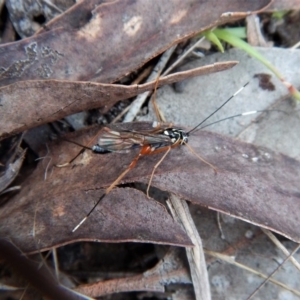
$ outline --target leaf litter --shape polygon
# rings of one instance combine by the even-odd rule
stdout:
[[[221,168],[225,173],[231,175],[229,177],[233,182],[235,178],[238,178],[233,175],[240,174],[242,168],[246,166],[249,168],[248,164],[251,160],[247,161],[247,158],[255,158],[253,162],[259,162],[262,169],[265,170],[267,165],[267,161],[254,161],[259,158],[259,155],[263,153],[270,153],[270,152],[262,152],[266,150],[263,148],[244,148],[240,145],[233,144],[232,148],[229,149],[229,152],[221,155],[220,162],[224,163],[220,165],[223,167]],[[178,178],[178,175],[180,168],[183,168],[182,164],[179,163],[181,158],[187,156],[191,155],[186,151],[187,149],[184,149],[184,155],[176,156],[174,151],[177,151],[176,154],[180,153],[180,151],[183,151],[182,149],[177,149],[172,151],[172,156],[170,157],[175,159],[176,164],[179,164],[174,167],[170,166],[171,158],[169,164],[167,159],[159,168],[160,171],[156,175],[154,179],[158,187],[160,183],[162,185],[162,182],[166,183],[163,188],[166,188],[166,185],[169,189],[172,189],[177,184],[173,185],[174,183],[181,182],[181,186],[179,186],[176,193],[180,194],[184,187],[183,178]],[[33,230],[30,232],[34,234],[34,237],[37,237],[38,232],[40,229],[42,231],[46,229],[45,226],[53,226],[54,223],[52,221],[58,216],[58,217],[66,216],[66,211],[64,206],[59,198],[58,204],[53,207],[53,212],[50,218],[47,217],[47,213],[42,213],[42,216],[39,221],[37,215],[38,215],[38,210],[33,209],[36,212],[32,227]],[[91,190],[88,189],[84,190],[81,188],[82,185],[78,182],[79,178],[74,180],[75,183],[74,194],[73,195],[77,199],[78,196],[77,191],[78,189],[84,192],[79,195],[79,198],[89,193],[100,191],[101,188],[106,187],[113,178],[114,172],[113,171],[109,174],[108,179],[103,180],[103,183],[100,175],[94,178],[94,182],[89,181],[84,175],[82,179],[87,181],[87,187],[91,187]],[[152,162],[152,167],[156,160],[158,159],[154,157],[148,157],[142,161],[140,170],[133,170],[131,175],[129,173],[128,178],[125,178],[124,182],[141,181],[147,182],[147,177],[149,177],[149,172],[147,173],[147,168],[149,169]],[[41,187],[40,194],[45,194],[45,197],[41,199],[41,195],[37,197],[38,200],[43,201],[44,198],[46,203],[51,206],[51,202],[55,202],[56,199],[51,199],[51,196],[50,197],[51,189],[54,186],[56,187],[55,181],[53,184],[53,186],[50,184],[50,186],[42,183],[40,184],[41,180],[38,180],[37,183],[39,183]],[[124,159],[114,159],[119,155],[112,155],[113,160],[110,160],[105,163],[105,160],[97,156],[97,160],[103,163],[106,169],[103,167],[103,170],[106,172],[110,165],[116,165],[116,162],[120,162],[121,166],[124,166]],[[275,156],[268,156],[264,158],[273,158],[275,157],[276,164],[279,167],[287,163],[288,167],[291,167],[296,162],[293,160],[288,163],[286,162],[286,157],[282,157],[275,154]],[[123,192],[126,197],[130,197],[131,193],[137,193],[138,198],[143,197],[139,195],[139,192],[129,188],[118,188],[115,192],[122,195]],[[49,175],[52,181],[54,174],[57,175],[58,174],[60,175],[57,177],[60,182],[67,187],[70,187],[67,182],[67,179],[63,180],[61,174],[58,173],[66,171],[55,171],[54,169],[51,175],[51,169],[49,169]],[[297,191],[290,192],[290,188],[288,192],[285,190],[278,191],[282,194],[283,197],[287,197],[292,200],[292,203],[297,198]],[[236,164],[233,163],[233,166],[229,166],[229,163],[232,162],[229,159],[235,156],[233,155],[246,154],[242,157],[246,159],[246,163],[243,161],[239,161]],[[90,160],[89,154],[83,154],[83,158],[81,157],[81,166],[86,166],[90,167]],[[260,185],[258,191],[264,191],[264,188],[271,193],[274,191],[274,186],[272,190],[272,187],[268,186],[267,182],[263,182]],[[257,182],[253,179],[252,175],[250,176],[252,178],[241,178],[240,180],[243,183],[243,181],[250,185]],[[135,203],[130,203],[132,206],[128,209],[127,214],[120,219],[124,221],[119,223],[123,225],[128,218],[128,216],[130,217],[130,213],[128,212],[136,202]],[[199,153],[205,157],[206,153],[207,152],[208,157],[211,157],[212,159],[216,157],[212,155],[209,156],[208,151],[205,151],[203,153],[199,146]],[[100,212],[98,212],[99,218],[96,221],[96,223],[104,220],[103,214],[101,213],[100,208],[98,209]],[[247,215],[247,220],[259,224],[262,220],[258,218],[253,220]],[[38,243],[40,242],[38,239],[34,239],[35,245],[32,247],[32,252],[34,249],[38,249],[39,247]],[[203,137],[201,136],[202,133],[199,133],[200,137],[194,136],[191,140],[197,144],[196,141],[198,138],[201,139],[205,137],[205,133]],[[47,241],[46,242],[41,238],[41,248],[47,248],[47,246],[42,246],[46,244],[52,244]],[[193,168],[188,172],[186,174],[192,177],[194,171],[198,176],[198,173]],[[288,179],[283,176],[274,176],[274,181],[277,182],[276,180]],[[255,176],[258,174],[262,177],[264,174],[259,174],[258,168],[256,165],[254,172]],[[203,168],[207,174],[208,172],[213,171],[204,166],[201,166],[200,169]],[[244,150],[249,150],[249,153],[254,153],[254,156],[251,156],[246,157],[247,154],[245,152]],[[58,242],[58,244],[64,244],[69,242],[63,239]],[[241,203],[242,208],[246,207],[249,205],[247,202]],[[78,164],[78,161],[74,163],[75,167],[72,169],[75,170],[79,165],[80,168],[80,163]],[[195,200],[191,198],[196,198],[196,202],[198,201],[196,195],[193,195],[189,199],[195,202]],[[220,141],[220,138],[217,136],[217,138],[215,136],[212,138],[213,141]],[[139,233],[143,240],[145,232],[142,230]],[[91,172],[90,174],[92,178],[95,174],[93,168],[91,168]],[[66,156],[66,153],[61,153],[59,158],[64,158]],[[247,214],[249,208],[247,208],[246,213],[244,212],[239,217],[244,218],[243,214]],[[171,179],[164,179],[170,173],[171,174]],[[209,179],[211,175],[201,176],[200,179],[204,177]],[[32,211],[32,207],[24,210],[26,212]],[[43,172],[45,172],[45,164],[44,169],[39,171],[41,176]],[[293,175],[295,176],[295,180],[299,174],[296,171]],[[288,233],[297,236],[297,233],[291,231]],[[259,213],[254,211],[254,208],[252,211],[256,217]],[[93,199],[90,200],[90,202],[94,202],[94,199],[98,197],[93,195]],[[116,219],[119,217],[118,212],[114,215]],[[122,241],[123,238],[126,239],[127,238],[121,235],[119,236]],[[214,150],[219,151],[220,149],[218,145]],[[288,188],[293,187],[294,182],[291,183]],[[230,211],[231,208],[226,206],[227,212]],[[34,191],[30,192],[32,195],[35,195],[35,186]],[[39,202],[37,201],[35,207],[39,207]],[[113,228],[114,223],[110,224],[110,229]],[[61,190],[58,189],[57,195],[59,196]],[[66,172],[66,178],[68,178],[69,172]],[[52,198],[56,198],[56,193],[54,193]],[[81,177],[76,173],[74,177]],[[28,243],[29,247],[32,246],[33,243]],[[228,163],[224,162],[225,158],[227,158]],[[130,155],[127,156],[130,163]],[[192,165],[192,159],[189,165],[190,167]],[[80,205],[77,206],[77,209],[80,210]],[[199,164],[199,162],[194,161],[195,164]],[[227,143],[222,140],[221,145],[223,142],[225,144]],[[42,222],[39,225],[38,224],[41,219]],[[288,232],[291,228],[286,228]],[[109,202],[109,197],[107,198],[107,202]],[[149,219],[152,218],[150,213]],[[187,245],[189,242],[185,240]],[[103,172],[100,167],[100,172]],[[230,180],[226,181],[227,184]],[[188,194],[189,192],[183,191]],[[172,237],[170,234],[169,239]],[[241,186],[245,186],[242,183]],[[266,227],[270,225],[268,223]],[[61,228],[64,228],[63,224]],[[148,236],[145,239],[147,241]],[[150,240],[153,236],[150,236]],[[57,241],[54,241],[54,245]],[[98,172],[99,172],[99,167],[98,167]],[[13,201],[18,201],[13,199]],[[242,149],[243,151],[239,152]],[[247,167],[245,170],[248,170]],[[50,190],[47,190],[48,187]],[[19,209],[16,207],[16,210]],[[44,162],[42,162],[41,166]],[[221,174],[221,176],[225,174]],[[30,183],[30,179],[28,179]],[[150,201],[148,199],[145,200]],[[75,217],[73,218],[74,221]],[[214,142],[211,143],[214,144]],[[37,174],[34,175],[37,176]],[[229,193],[229,191],[226,192]],[[20,199],[23,200],[23,198]],[[82,199],[81,200],[82,205]],[[43,211],[43,209],[40,210]],[[148,210],[151,211],[151,209]],[[37,223],[34,222],[37,221]]]

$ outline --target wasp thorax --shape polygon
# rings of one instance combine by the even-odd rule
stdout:
[[[183,144],[188,142],[188,136],[186,132],[181,129],[169,128],[168,128],[164,130],[163,134],[169,136],[173,144],[178,143],[179,143]]]

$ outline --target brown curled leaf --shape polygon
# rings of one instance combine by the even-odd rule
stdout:
[[[271,1],[267,0],[246,1],[230,0],[223,1],[213,0],[202,2],[195,0],[158,2],[153,5],[152,1],[136,1],[128,0],[103,2],[86,0],[80,2],[60,17],[53,20],[49,25],[45,24],[45,30],[29,38],[13,43],[2,45],[0,51],[5,54],[0,56],[0,85],[7,85],[20,80],[54,79],[78,81],[95,81],[105,83],[110,83],[115,81],[143,65],[152,58],[163,52],[171,46],[209,28],[245,17],[251,12],[263,9]]]
[[[72,233],[73,228],[85,214],[83,209],[86,204],[91,205],[103,194],[104,190],[88,190],[72,187],[64,182],[65,192],[58,191],[51,185],[56,181],[53,177],[52,183],[48,181],[45,185],[41,183],[43,187],[52,189],[52,195],[41,190],[38,197],[34,199],[30,195],[10,200],[6,205],[7,210],[0,226],[1,235],[8,237],[25,252],[36,252],[64,245],[78,241],[121,242],[142,242],[183,246],[192,246],[191,242],[179,225],[175,223],[164,207],[155,201],[149,199],[142,193],[136,190],[127,188],[123,189],[116,188],[102,201],[100,206],[96,209],[89,219],[89,224]]]
[[[107,109],[114,105],[118,101],[126,99],[135,96],[140,93],[154,89],[156,81],[140,85],[134,85],[130,86],[87,82],[76,82],[52,80],[43,80],[41,81],[23,81],[0,88],[0,118],[2,121],[2,125],[0,129],[0,140],[6,137],[31,128],[37,126],[60,119],[68,115],[81,111],[101,107]],[[186,71],[175,73],[164,77],[159,80],[159,86],[172,83],[196,76],[203,75],[225,70],[230,68],[238,63],[235,61],[227,62],[220,62]]]
[[[172,221],[163,207],[152,200],[148,200],[143,193],[133,189],[116,188],[99,205],[96,210],[74,234],[69,233],[73,228],[89,211],[102,194],[104,188],[108,187],[127,167],[138,152],[138,148],[127,154],[114,153],[99,155],[86,151],[75,160],[71,168],[49,168],[47,181],[43,180],[47,162],[47,157],[24,184],[24,189],[8,203],[0,212],[0,234],[10,238],[25,251],[34,251],[80,240],[94,240],[114,242],[127,241],[142,241],[167,244],[190,245],[184,234]],[[167,191],[172,192],[196,204],[203,205],[272,230],[298,242],[300,238],[299,224],[300,196],[299,184],[300,174],[300,162],[266,148],[255,146],[213,133],[200,131],[190,137],[190,144],[195,151],[218,169],[217,174],[195,156],[184,146],[173,149],[158,168],[153,179],[152,185]],[[162,155],[158,154],[142,157],[135,167],[121,182],[147,182],[154,166]],[[53,164],[60,164],[68,161],[78,151],[79,147],[67,142],[58,142],[50,145],[49,149]],[[95,131],[77,133],[68,138],[84,144],[95,135]],[[128,129],[139,130],[152,127],[150,123],[128,123],[118,125],[117,129],[124,126]]]

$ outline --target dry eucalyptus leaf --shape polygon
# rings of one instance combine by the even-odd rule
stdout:
[[[75,233],[71,235],[71,230],[90,210],[106,188],[124,171],[138,152],[138,148],[127,154],[114,153],[99,155],[86,151],[76,159],[71,167],[66,168],[46,167],[51,157],[51,164],[59,164],[69,161],[80,148],[68,142],[58,142],[49,146],[49,154],[28,179],[24,187],[0,212],[0,231],[2,236],[8,237],[24,251],[34,251],[82,240],[93,240],[114,242],[127,241],[135,241],[182,245],[191,245],[186,236],[170,217],[164,207],[152,200],[147,199],[144,194],[133,189],[119,188],[112,191],[98,206],[96,210]],[[152,185],[174,193],[196,204],[203,205],[275,231],[298,242],[300,238],[299,224],[300,196],[299,184],[300,174],[300,162],[262,147],[258,147],[213,133],[198,131],[190,137],[190,144],[198,154],[217,167],[217,173],[197,158],[184,146],[173,149],[155,172]],[[161,156],[157,154],[143,157],[139,160],[137,166],[120,182],[148,182],[153,167]],[[77,133],[68,138],[84,144],[95,134],[95,127],[93,131]],[[119,125],[115,128],[143,130],[152,126],[148,123],[128,123]],[[48,179],[44,182],[44,172],[48,172]]]
[[[89,205],[89,210],[105,191],[97,188],[88,190],[69,185],[61,182],[61,187],[65,187],[65,191],[57,191],[52,185],[57,180],[51,177],[47,182],[46,186],[41,183],[40,197],[34,199],[29,195],[21,194],[4,205],[7,209],[4,217],[3,213],[0,228],[1,235],[9,238],[25,252],[36,252],[64,245],[78,241],[121,242],[143,242],[159,244],[167,244],[179,246],[192,246],[191,242],[179,225],[175,223],[164,207],[159,203],[149,199],[142,193],[136,190],[127,188],[122,189],[116,188],[104,199],[90,218],[87,226],[83,226],[74,233],[71,232],[74,227],[86,213],[85,208]],[[28,192],[36,183],[31,184],[27,182],[25,189]],[[52,193],[43,192],[43,188],[53,188]]]
[[[154,89],[156,81],[140,85],[131,85],[131,86],[85,82],[76,82],[53,80],[42,80],[40,81],[22,81],[0,88],[0,102],[1,108],[0,113],[0,117],[2,124],[0,131],[0,139],[6,138],[10,135],[18,133],[33,127],[57,120],[74,113],[88,109],[104,107],[107,109],[114,105],[117,101],[127,99],[140,93]],[[169,84],[195,76],[208,74],[228,69],[237,64],[236,60],[229,62],[222,62],[190,70],[169,75],[160,79],[158,85]]]
[[[72,143],[59,141],[50,145],[41,152],[40,157],[45,157],[40,162],[37,169],[27,178],[20,193],[10,200],[0,212],[4,214],[0,227],[1,235],[8,237],[25,252],[30,252],[43,250],[77,241],[93,241],[114,242],[135,241],[184,246],[191,246],[192,244],[181,228],[172,218],[161,204],[148,198],[139,191],[127,188],[113,190],[108,196],[104,198],[100,205],[89,219],[89,226],[84,226],[74,233],[70,233],[74,227],[83,217],[85,213],[83,209],[83,205],[95,203],[103,193],[104,182],[100,184],[88,168],[78,177],[77,171],[82,170],[82,158],[90,161],[90,155],[96,159],[97,173],[108,180],[108,186],[118,175],[119,169],[114,168],[115,164],[107,166],[104,156],[93,155],[87,151],[73,166],[64,168],[56,168],[55,164],[64,163],[74,156],[80,148]],[[89,131],[76,132],[69,138],[73,140],[79,134],[78,142],[86,144],[99,129],[95,127]],[[88,178],[92,181],[90,186]],[[98,160],[104,158],[102,162]]]
[[[300,232],[299,228],[300,222],[299,214],[300,208],[300,191],[298,182],[300,178],[300,162],[289,157],[275,152],[267,148],[245,143],[213,133],[202,131],[190,138],[192,147],[205,159],[216,166],[218,170],[216,175],[208,166],[200,166],[195,158],[189,160],[191,154],[185,154],[184,160],[179,157],[170,159],[171,166],[165,167],[166,174],[155,174],[152,185],[160,188],[170,190],[176,194],[196,204],[200,204],[215,210],[226,213],[259,226],[272,230],[298,242],[300,241]],[[172,170],[171,174],[166,173],[168,169]],[[170,189],[166,188],[172,185]]]
[[[39,79],[58,79],[88,81],[95,81],[104,83],[113,82],[141,66],[173,45],[206,29],[245,17],[250,12],[262,9],[268,4],[269,0],[257,1],[245,1],[231,0],[221,1],[213,0],[202,2],[195,0],[183,1],[177,0],[173,1],[159,2],[153,5],[152,1],[139,1],[124,0],[120,1],[114,1],[98,5],[99,1],[95,1],[95,6],[91,6],[90,1],[81,2],[66,12],[71,19],[65,18],[67,25],[59,18],[52,21],[49,29],[46,24],[46,31],[17,42],[0,46],[1,53],[0,60],[1,71],[0,75],[1,85],[6,85],[20,80]],[[86,4],[91,10],[81,8]],[[83,18],[78,18],[83,10]],[[59,27],[55,27],[55,22],[59,22]]]

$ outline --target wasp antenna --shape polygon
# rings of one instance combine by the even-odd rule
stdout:
[[[90,147],[88,147],[74,141],[69,140],[65,138],[62,138],[64,141],[74,144],[85,149],[93,151],[94,150]]]
[[[195,128],[197,129],[193,131],[195,131],[200,130],[215,124],[222,122],[226,120],[233,119],[237,117],[246,116],[258,113],[269,112],[273,112],[275,111],[285,113],[284,111],[278,110],[258,110],[256,111],[251,111],[245,112],[238,114],[234,115],[221,119],[220,119],[216,121],[203,126],[199,128]]]
[[[259,112],[263,112],[261,111],[248,111],[250,112],[245,112],[240,115],[244,116],[258,113]]]
[[[75,232],[87,219],[95,209],[100,202],[107,194],[108,193],[104,193],[99,199],[89,212],[74,228],[72,231],[73,232]]]
[[[74,228],[72,231],[73,232],[74,232],[85,222],[88,217],[89,216],[85,216]]]
[[[93,148],[92,148],[82,145],[81,144],[74,141],[69,140],[65,138],[62,138],[62,140],[63,140],[70,143],[74,144],[83,148],[83,149],[82,149],[78,152],[76,156],[72,158],[69,162],[61,164],[56,164],[56,167],[61,168],[63,168],[70,165],[83,151],[84,148],[85,149],[93,151]]]
[[[237,117],[245,116],[258,113],[261,112],[265,112],[268,110],[263,110],[265,111],[251,111],[238,114],[234,115],[221,119],[220,119],[216,121],[203,126],[197,129],[196,131],[202,129],[203,129],[212,125],[222,122],[226,120],[233,119]]]
[[[207,117],[197,125],[191,130],[188,132],[187,133],[188,135],[192,133],[194,131],[199,127],[206,121],[216,113],[225,105],[233,98],[245,88],[249,83],[248,81],[246,84],[245,84],[238,90],[232,95],[219,107]]]

